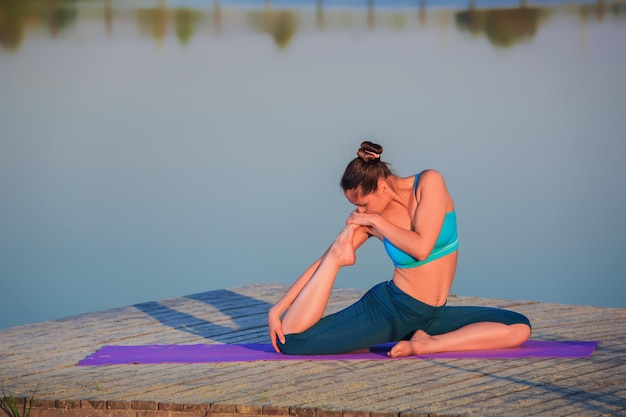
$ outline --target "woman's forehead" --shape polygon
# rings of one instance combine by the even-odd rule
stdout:
[[[364,196],[360,187],[355,188],[357,189],[346,190],[345,193],[346,198],[354,205],[358,205],[364,202],[366,196]]]

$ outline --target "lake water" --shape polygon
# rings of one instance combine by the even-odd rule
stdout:
[[[5,0],[0,7],[0,328],[210,290],[262,282],[290,283],[327,248],[352,209],[337,185],[341,174],[363,139],[378,141],[396,173],[405,177],[430,167],[442,172],[455,199],[461,245],[454,294],[624,308],[626,209],[626,79],[626,4],[610,2],[422,2],[324,1],[33,1]],[[359,251],[357,265],[340,272],[338,287],[366,288],[391,277],[392,267],[379,242],[370,241]]]

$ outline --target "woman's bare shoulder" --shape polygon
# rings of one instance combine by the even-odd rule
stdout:
[[[438,170],[431,168],[430,168],[423,170],[419,175],[420,182],[423,180],[443,180],[443,176]]]
[[[427,169],[420,172],[417,186],[418,190],[426,188],[431,189],[446,189],[445,181],[441,173],[434,169]]]

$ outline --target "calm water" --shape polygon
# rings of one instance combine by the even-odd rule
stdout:
[[[187,1],[2,1],[0,12],[0,328],[125,305],[258,282],[289,283],[323,252],[342,226],[351,208],[337,185],[342,172],[363,138],[375,139],[385,147],[384,157],[399,175],[410,175],[429,167],[443,172],[456,203],[461,243],[459,266],[453,294],[624,307],[626,210],[625,169],[626,111],[626,4],[612,2],[557,4],[489,9],[489,2],[440,2],[393,3],[393,7],[377,8],[372,1],[299,2]],[[341,272],[336,285],[363,289],[390,277],[392,270],[379,242],[370,241],[359,251],[357,265]]]

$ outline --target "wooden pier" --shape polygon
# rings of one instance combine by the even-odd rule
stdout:
[[[266,312],[287,288],[281,284],[264,284],[214,291],[0,330],[0,383],[24,408],[36,387],[32,416],[157,417],[254,417],[277,416],[318,417],[510,416],[626,416],[626,309],[606,308],[451,296],[449,305],[488,305],[513,309],[527,315],[533,323],[533,340],[601,340],[594,355],[587,359],[418,359],[395,361],[284,361],[229,363],[126,365],[91,367],[75,366],[79,361],[105,345],[226,343],[267,343]],[[337,289],[333,293],[328,313],[342,308],[362,295],[363,290]]]

